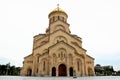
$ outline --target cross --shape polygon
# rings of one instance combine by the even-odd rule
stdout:
[[[59,8],[59,4],[57,4],[58,9]]]

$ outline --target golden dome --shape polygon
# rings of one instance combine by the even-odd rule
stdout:
[[[54,10],[49,13],[49,18],[51,14],[54,13],[58,12],[63,13],[67,16],[69,16],[67,14],[63,9],[59,8],[59,5],[58,7],[54,9]]]

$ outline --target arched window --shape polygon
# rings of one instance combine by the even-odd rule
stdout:
[[[72,65],[73,63],[73,61],[72,54],[69,54],[69,64]]]
[[[45,64],[45,60],[43,63],[43,71],[45,71],[45,66],[46,68]]]
[[[61,58],[63,58],[63,52],[61,52]]]
[[[53,17],[53,23],[55,21],[55,17]]]
[[[53,41],[54,45],[55,44],[62,41],[66,43],[68,42],[66,38],[63,36],[59,36],[55,37],[55,39]]]
[[[55,64],[56,60],[56,54],[54,52],[53,57],[53,64]]]
[[[78,72],[80,69],[80,64],[78,60],[77,62]]]
[[[58,48],[58,55],[59,59],[63,60],[64,58],[65,60],[66,54],[66,50],[64,48],[60,48],[59,50]]]
[[[51,19],[49,19],[49,23],[51,23]]]
[[[60,59],[63,60],[65,57],[65,51],[63,51],[61,50],[59,54],[60,55]]]
[[[37,69],[37,74],[38,72],[38,67]]]
[[[60,57],[60,52],[58,55],[59,59]]]
[[[65,27],[60,25],[59,25],[55,27],[55,31],[60,29],[65,31]]]
[[[39,62],[39,56],[37,56],[37,62]]]
[[[60,16],[58,16],[58,20],[60,20]]]
[[[66,56],[64,52],[64,54],[64,59]]]

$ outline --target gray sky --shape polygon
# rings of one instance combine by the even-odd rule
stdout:
[[[75,34],[81,37],[83,42],[83,48],[87,49],[87,54],[95,58],[95,64],[108,65],[113,65],[115,70],[116,70],[120,69],[120,35],[119,37],[120,31],[119,32],[120,24],[120,0],[58,0],[9,0],[0,0],[0,64],[5,64],[9,62],[12,64],[10,65],[22,66],[22,62],[24,57],[30,54],[31,54],[32,50],[33,40],[33,36],[34,36],[40,33],[45,33],[45,31],[48,26],[48,15],[52,10],[56,8],[58,3],[60,4],[60,8],[62,8],[68,15],[68,23],[70,24],[71,34]]]

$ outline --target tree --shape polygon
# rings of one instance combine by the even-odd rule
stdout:
[[[113,67],[107,66],[105,68],[104,66],[104,71],[105,75],[112,75],[113,71],[114,73]]]
[[[10,66],[10,63],[9,63],[5,65],[0,65],[0,75],[19,75],[20,73],[20,67]]]

